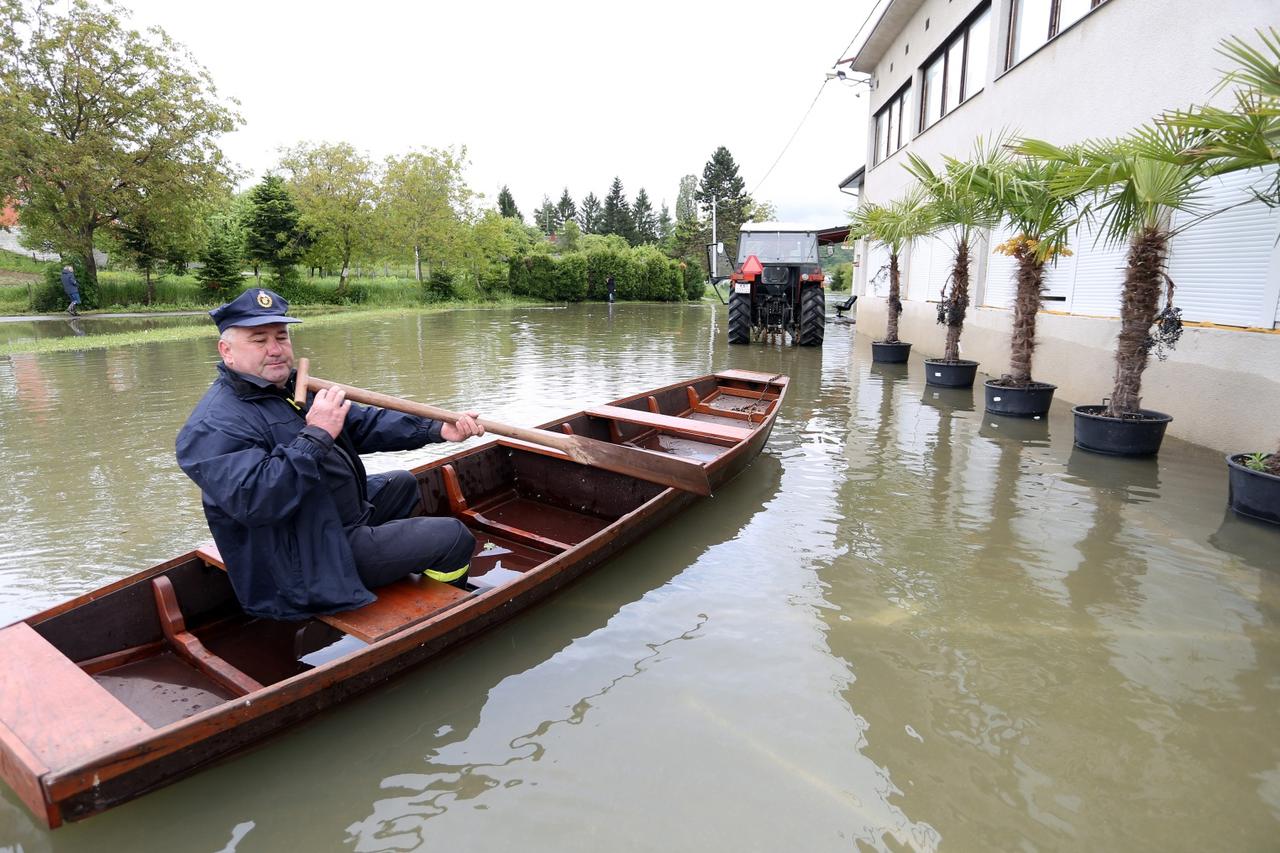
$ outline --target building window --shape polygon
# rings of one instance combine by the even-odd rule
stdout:
[[[1006,70],[1022,60],[1094,9],[1103,4],[1107,0],[1013,0],[1010,9],[1009,34],[1009,46],[1006,61]]]
[[[875,147],[873,164],[878,164],[901,148],[909,138],[909,134],[904,128],[904,118],[909,115],[908,102],[910,83],[902,87],[875,116]]]
[[[988,61],[990,5],[983,7],[951,35],[923,66],[923,88],[919,121],[920,131],[929,127],[958,106],[981,91],[985,85]]]

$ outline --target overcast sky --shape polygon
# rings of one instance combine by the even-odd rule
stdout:
[[[277,162],[279,148],[303,141],[346,141],[378,159],[419,147],[467,146],[469,184],[494,206],[498,189],[508,184],[526,220],[546,194],[555,200],[566,185],[576,202],[591,191],[602,197],[617,174],[630,200],[644,187],[658,210],[664,199],[673,212],[681,175],[698,174],[719,144],[730,148],[750,192],[777,205],[779,218],[821,225],[841,223],[854,200],[838,191],[838,182],[865,161],[866,89],[836,82],[826,85],[800,133],[766,180],[766,173],[819,91],[825,74],[854,36],[872,2],[650,2],[645,4],[492,2],[403,3],[374,0],[323,2],[123,0],[137,29],[159,24],[209,69],[221,95],[239,99],[245,126],[223,139],[223,151],[256,179]]]

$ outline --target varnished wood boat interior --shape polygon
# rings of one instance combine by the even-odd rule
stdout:
[[[240,610],[213,544],[0,630],[0,722],[0,773],[35,811],[55,826],[62,818],[47,794],[30,780],[92,754],[145,739],[148,734],[338,661],[487,597],[497,600],[538,579],[529,575],[619,535],[620,522],[653,505],[665,487],[569,461],[556,451],[503,438],[418,468],[422,514],[457,517],[476,535],[470,574],[474,588],[463,590],[418,575],[376,590],[378,601],[360,609],[290,623],[254,618]],[[589,409],[546,428],[681,456],[714,467],[733,448],[743,446],[776,410],[786,379],[737,371],[727,372]]]

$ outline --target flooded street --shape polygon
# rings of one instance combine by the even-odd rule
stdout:
[[[257,748],[109,812],[49,834],[0,784],[0,851],[472,851],[1204,850],[1273,851],[1280,836],[1280,532],[1229,515],[1223,455],[1168,437],[1157,460],[1116,460],[1073,450],[1070,404],[1058,400],[1046,422],[985,417],[981,392],[926,389],[921,363],[872,365],[868,336],[832,322],[823,349],[726,345],[722,306],[596,305],[476,310],[295,327],[295,349],[321,377],[525,425],[648,388],[730,367],[790,375],[789,395],[765,452],[740,478],[563,592],[447,655]],[[196,489],[174,463],[173,437],[214,376],[215,335],[203,340],[0,359],[0,626],[184,552],[209,539]],[[444,448],[366,457],[370,472],[422,464]],[[40,337],[74,334],[63,319],[5,332]]]

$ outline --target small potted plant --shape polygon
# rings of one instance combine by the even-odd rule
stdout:
[[[1280,451],[1269,454],[1263,452],[1230,454],[1226,457],[1229,473],[1229,493],[1228,504],[1231,510],[1238,514],[1280,526]]]
[[[899,258],[911,240],[931,233],[936,227],[936,213],[924,194],[917,189],[909,192],[905,197],[885,205],[866,203],[853,210],[849,239],[854,240],[864,238],[884,245],[889,252],[888,273],[889,283],[885,339],[872,342],[873,361],[883,363],[906,363],[912,343],[900,341],[898,337],[898,323],[902,308]],[[871,279],[878,278],[881,271],[876,271]]]

